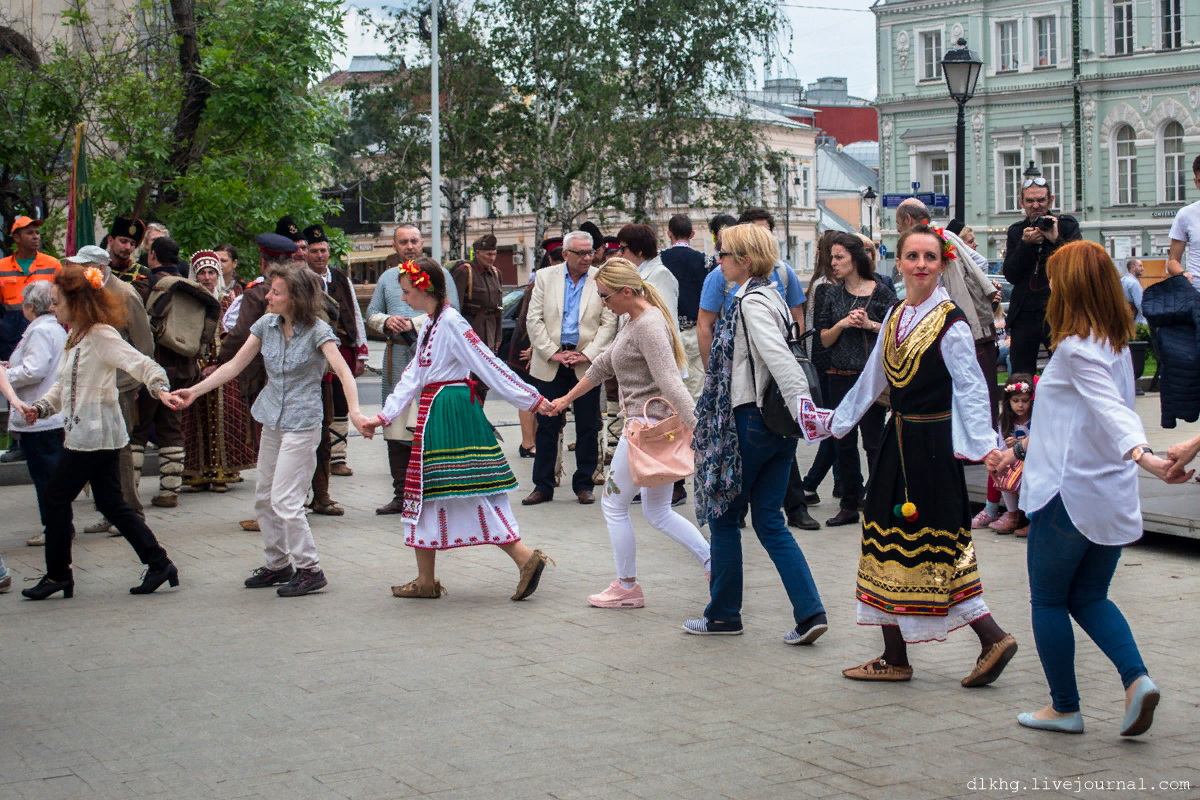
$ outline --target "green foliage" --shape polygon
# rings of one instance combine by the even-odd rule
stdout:
[[[1135,334],[1133,338],[1134,341],[1151,341],[1151,335],[1149,326],[1145,323],[1138,323],[1135,327]]]

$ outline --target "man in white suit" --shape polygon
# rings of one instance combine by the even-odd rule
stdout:
[[[527,327],[532,349],[530,372],[544,397],[553,400],[566,395],[586,373],[591,363],[612,341],[616,332],[616,318],[605,306],[596,288],[591,234],[575,230],[565,236],[561,246],[566,262],[537,271],[528,309]],[[601,426],[599,398],[600,387],[596,387],[576,400],[573,407],[577,438],[576,456],[577,468],[572,479],[572,488],[581,504],[594,503],[592,477],[598,465],[598,437]],[[555,466],[563,418],[539,416],[537,422],[536,447],[533,472],[535,490],[521,502],[525,505],[536,505],[553,499],[555,484]]]

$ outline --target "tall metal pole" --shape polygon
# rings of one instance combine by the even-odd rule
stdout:
[[[431,11],[431,108],[431,200],[432,258],[440,264],[442,260],[442,248],[440,172],[440,111],[439,88],[439,49],[438,0],[432,0]]]
[[[785,197],[785,250],[787,262],[795,267],[793,263],[792,257],[790,233],[790,189],[789,168],[785,163],[783,174],[783,186]]]
[[[958,102],[956,134],[956,172],[955,201],[955,217],[966,224],[965,205],[965,165],[966,161],[965,128],[965,102]]]

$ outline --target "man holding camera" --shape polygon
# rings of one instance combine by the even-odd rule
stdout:
[[[1081,239],[1079,223],[1072,217],[1064,214],[1056,217],[1048,214],[1054,199],[1044,178],[1034,177],[1024,180],[1020,199],[1027,218],[1011,225],[1007,232],[1007,243],[1003,274],[1013,287],[1008,313],[1007,326],[1011,336],[1010,353],[1012,372],[1035,373],[1039,346],[1044,344],[1049,350],[1050,332],[1045,316],[1050,294],[1049,278],[1046,273],[1046,261],[1063,243]]]

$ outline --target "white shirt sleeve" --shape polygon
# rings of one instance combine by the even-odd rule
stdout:
[[[1078,392],[1097,419],[1106,421],[1101,430],[1093,433],[1109,436],[1118,450],[1127,460],[1133,448],[1149,443],[1139,415],[1121,400],[1121,393],[1108,366],[1102,362],[1091,358],[1080,348],[1074,348],[1065,354]]]
[[[837,438],[842,438],[850,429],[854,427],[888,385],[882,361],[885,336],[882,332],[886,329],[888,322],[893,311],[889,311],[880,325],[881,334],[877,336],[875,345],[858,379],[852,389],[837,406],[830,427],[832,435]]]
[[[524,382],[508,367],[499,360],[484,344],[463,317],[459,316],[442,321],[444,326],[438,331],[439,335],[447,337],[455,356],[486,384],[490,390],[497,392],[508,402],[519,409],[531,411],[540,404],[542,397],[538,391]]]
[[[355,291],[353,282],[347,272],[347,281],[350,287],[351,295],[355,301],[353,305],[355,319],[356,335],[356,348],[359,350],[358,355],[358,360],[368,360],[367,343],[367,337],[361,308]]]
[[[222,320],[222,326],[225,331],[231,331],[236,327],[239,316],[243,295],[239,294],[232,302],[226,312]]]
[[[7,378],[14,389],[41,383],[50,373],[51,369],[57,366],[54,350],[56,345],[43,330],[34,330],[29,332],[25,341],[21,361],[17,363],[10,363],[7,369]]]
[[[394,389],[385,402],[379,417],[384,420],[385,425],[391,425],[407,408],[424,386],[424,369],[419,366],[419,358],[414,356],[408,363]]]
[[[990,397],[984,377],[977,360],[975,346],[970,329],[964,321],[961,325],[957,323],[951,325],[944,333],[941,340],[940,353],[952,379],[952,441],[956,457],[980,461],[991,451],[1002,445],[996,432],[991,426]]]

